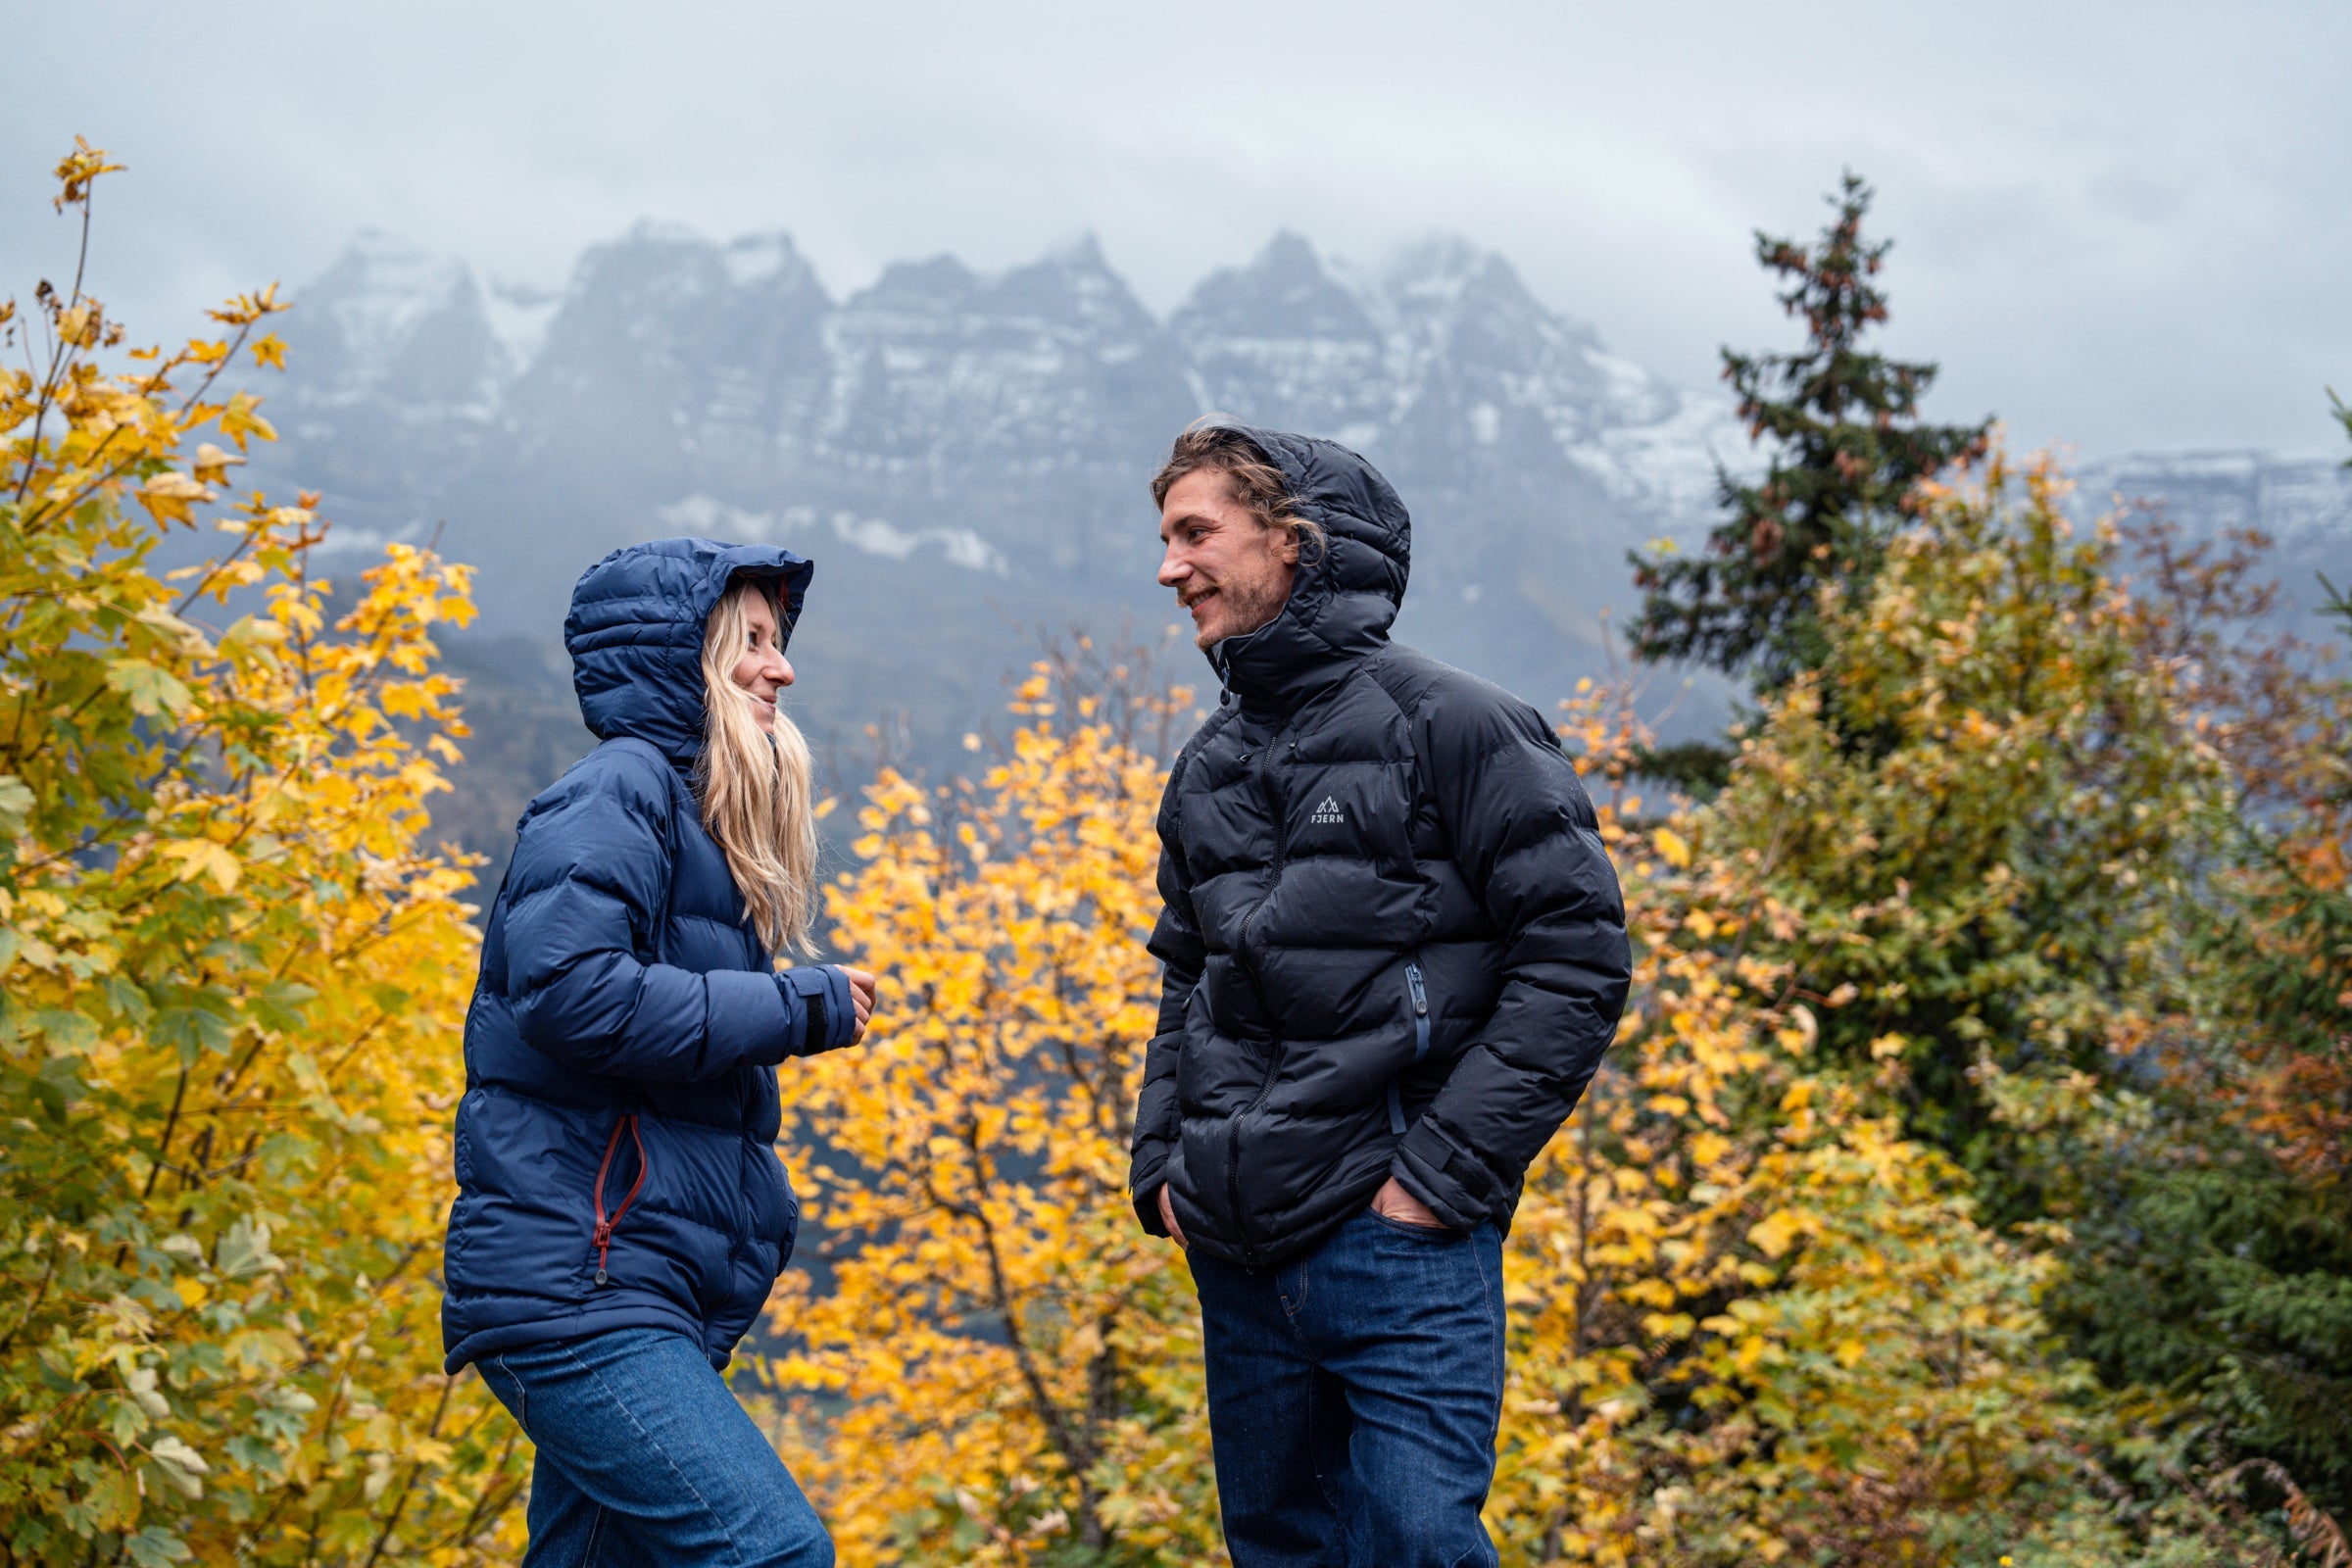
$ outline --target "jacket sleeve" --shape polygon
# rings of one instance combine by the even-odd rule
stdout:
[[[1397,1149],[1390,1173],[1448,1224],[1461,1229],[1509,1214],[1528,1164],[1574,1109],[1613,1036],[1630,987],[1631,960],[1620,887],[1600,840],[1592,808],[1571,763],[1538,714],[1516,703],[1479,701],[1428,703],[1422,720],[1422,754],[1441,815],[1452,838],[1454,862],[1500,936],[1502,953],[1499,997],[1485,1026]]]
[[[1162,991],[1155,1032],[1147,1049],[1145,1071],[1135,1117],[1130,1182],[1131,1199],[1143,1227],[1152,1235],[1167,1235],[1155,1199],[1179,1134],[1177,1073],[1190,999],[1201,979],[1206,950],[1198,925],[1181,842],[1176,790],[1186,762],[1181,755],[1164,793],[1158,818],[1161,853],[1156,880],[1163,906],[1147,947],[1163,964]]]
[[[503,931],[506,993],[525,1044],[580,1072],[660,1081],[698,1081],[845,1042],[856,1022],[846,978],[838,969],[694,971],[640,958],[650,953],[668,899],[671,788],[651,762],[619,752],[584,764],[521,825],[509,880]]]

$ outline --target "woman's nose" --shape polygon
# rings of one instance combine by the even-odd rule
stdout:
[[[795,681],[795,672],[789,661],[779,652],[774,657],[771,676],[779,687],[789,687]]]

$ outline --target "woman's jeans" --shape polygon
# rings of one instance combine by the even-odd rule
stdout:
[[[1391,1222],[1367,1208],[1307,1256],[1277,1267],[1250,1269],[1194,1252],[1189,1255],[1202,1313],[1210,1424],[1225,1538],[1235,1568],[1487,1568],[1498,1559],[1480,1517],[1493,1477],[1503,1378],[1504,1324],[1499,1234],[1490,1222],[1468,1235]]]
[[[700,1348],[680,1334],[653,1329],[626,1329],[494,1353],[476,1363],[485,1381],[538,1446],[527,1518],[531,1537],[524,1568],[626,1568],[710,1564],[831,1568],[833,1544],[808,1499]]]

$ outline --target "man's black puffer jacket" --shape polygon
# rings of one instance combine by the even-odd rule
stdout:
[[[1360,457],[1328,441],[1250,430],[1288,480],[1297,511],[1326,529],[1328,552],[1301,563],[1287,608],[1267,626],[1210,648],[1227,696],[1174,763],[1159,816],[1163,911],[1149,946],[1165,966],[1162,1004],[1138,1106],[1130,1190],[1146,1229],[1164,1235],[1155,1193],[1164,1181],[1189,1243],[1211,1255],[1256,1267],[1306,1252],[1363,1207],[1391,1174],[1452,1227],[1508,1226],[1528,1163],[1573,1109],[1614,1033],[1631,978],[1621,896],[1586,793],[1543,716],[1499,688],[1388,640],[1409,572],[1409,520],[1396,491]]]

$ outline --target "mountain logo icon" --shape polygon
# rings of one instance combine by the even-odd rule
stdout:
[[[1319,825],[1331,825],[1343,823],[1345,819],[1343,810],[1334,798],[1327,795],[1315,808],[1310,819],[1312,823]]]

